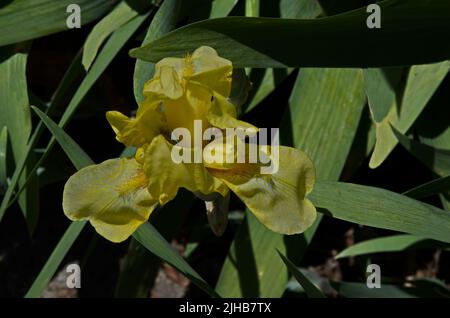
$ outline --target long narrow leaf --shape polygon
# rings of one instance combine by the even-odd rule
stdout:
[[[0,132],[0,192],[2,192],[6,189],[7,185],[7,158],[8,140],[7,127],[5,126]]]
[[[47,127],[63,149],[77,170],[79,170],[87,166],[94,164],[93,160],[89,157],[75,141],[62,130],[59,126],[40,110],[36,107],[32,106],[32,108]]]
[[[386,69],[375,69],[364,69],[363,74],[368,102],[373,120],[376,122],[380,122],[387,116],[392,105],[394,104],[396,96],[396,90],[401,78],[402,72],[402,68]]]
[[[390,125],[394,127],[401,133],[406,133],[411,127],[424,109],[450,69],[450,61],[443,61],[445,62],[428,65],[420,65],[411,67],[408,77],[404,93],[399,104],[395,103],[392,105],[388,114],[383,120],[376,125],[376,144],[369,163],[370,168],[376,168],[384,161],[398,143],[397,139],[393,133]]]
[[[72,222],[60,240],[37,277],[25,296],[27,298],[36,298],[40,297],[43,291],[57,270],[64,258],[76,239],[79,235],[86,224],[86,220],[81,222]]]
[[[403,147],[407,150],[431,169],[438,174],[442,176],[449,175],[450,173],[450,150],[444,149],[436,149],[430,146],[421,143],[411,139],[402,134],[394,128],[392,128],[393,133]]]
[[[227,16],[232,10],[238,1],[239,0],[213,0],[211,4],[210,19],[214,18],[223,17]]]
[[[4,127],[8,127],[8,133],[11,144],[13,161],[18,165],[27,155],[27,145],[31,132],[31,122],[26,75],[26,69],[28,54],[26,53],[27,49],[22,47],[3,48],[0,53],[0,78],[0,129]],[[33,158],[29,158],[25,165],[25,169],[31,175],[28,189],[21,194],[19,198],[19,204],[27,222],[28,228],[32,233],[37,223],[39,207],[39,191],[36,172],[30,172],[33,162]],[[23,186],[26,181],[26,177],[22,177],[19,181],[19,185]],[[16,49],[18,53],[14,52]]]
[[[278,250],[278,253],[290,272],[304,289],[306,293],[309,298],[325,298],[325,296],[322,291],[307,278],[294,264],[281,253]]]
[[[450,175],[436,179],[422,185],[418,186],[403,193],[405,195],[417,199],[419,199],[433,195],[450,191]]]
[[[190,266],[169,244],[150,223],[145,223],[137,229],[137,230],[132,236],[150,251],[174,267],[207,293],[213,297],[220,297]]]
[[[98,23],[97,23],[88,36],[84,44],[82,62],[85,69],[88,70],[95,58],[99,49],[108,36],[114,32],[115,30],[135,17],[139,14],[127,1],[121,1],[113,10]]]
[[[310,195],[310,198],[317,207],[326,209],[331,216],[340,219],[359,224],[398,231],[441,241],[446,242],[450,242],[450,212],[440,209],[397,193],[378,188],[342,182],[321,181],[316,183],[313,191]]]
[[[371,67],[413,65],[442,61],[450,58],[450,44],[444,40],[450,36],[450,3],[446,1],[434,1],[432,5],[422,0],[387,0],[379,3],[382,14],[382,27],[378,29],[370,29],[367,25],[368,14],[365,7],[357,10],[334,16],[313,20],[303,20],[233,17],[203,21],[180,28],[142,47],[131,51],[132,56],[146,61],[155,62],[167,56],[182,56],[202,45],[208,45],[217,49],[220,55],[232,61],[236,67],[296,67],[300,66],[323,67]],[[422,50],[423,47],[432,47],[434,50]]]
[[[81,24],[86,24],[101,16],[111,8],[117,0],[60,0],[56,1],[52,0],[14,0],[8,1],[0,7],[0,46],[20,42],[50,34],[57,32],[69,30],[67,26],[66,21],[73,12],[67,12],[68,5],[77,4],[80,8],[81,19]]]
[[[360,242],[345,249],[334,257],[337,259],[377,253],[400,252],[408,249],[429,247],[433,248],[445,246],[445,244],[435,241],[412,235],[403,234],[401,235],[395,235],[387,237],[378,238]]]
[[[292,69],[254,69],[250,74],[250,79],[254,88],[250,92],[248,101],[244,106],[245,112],[248,112],[261,102],[265,98],[292,72]],[[284,0],[286,1],[280,1],[280,14],[282,18],[297,19],[313,19],[322,14],[322,9],[316,0],[306,0],[290,1]]]

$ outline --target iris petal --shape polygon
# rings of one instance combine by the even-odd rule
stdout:
[[[206,46],[203,46],[196,49],[192,55],[193,73],[191,80],[204,84],[221,95],[227,98],[230,94],[231,88],[232,63],[228,60],[220,57],[214,49]]]
[[[160,103],[160,101],[154,101],[152,102],[146,102],[139,108],[135,118],[130,118],[117,111],[109,111],[106,115],[108,121],[116,134],[116,139],[127,146],[140,147],[145,144],[150,143],[153,138],[166,128],[165,120],[162,114],[157,109],[157,107]]]
[[[173,149],[176,151],[187,151],[193,162],[193,154],[194,150],[190,148],[182,148],[171,144],[166,141],[164,137],[160,135],[154,139],[150,145],[145,149],[145,160],[143,168],[148,178],[148,189],[151,195],[158,199],[161,204],[165,204],[176,196],[179,188],[183,187],[194,193],[198,193],[204,196],[217,193],[225,197],[228,193],[228,189],[224,183],[218,179],[210,175],[202,163],[176,163],[171,156]]]
[[[147,184],[147,179],[139,164],[133,159],[111,159],[97,165],[90,166],[82,169],[69,178],[64,188],[63,199],[63,210],[67,217],[73,221],[88,219],[95,228],[98,233],[113,242],[120,242],[128,238],[142,223],[146,222],[157,203],[150,195],[146,188]]]
[[[183,95],[184,91],[183,87],[182,87],[180,78],[179,78],[175,69],[169,66],[162,66],[157,69],[157,71],[152,79],[145,83],[144,88],[144,96],[150,96],[153,94],[157,96],[171,98],[169,99],[175,100],[179,98]]]
[[[236,119],[237,116],[236,107],[223,96],[214,92],[213,95],[213,100],[211,104],[208,112],[206,116],[209,122],[213,126],[218,127],[222,129],[231,128],[245,128],[243,129],[251,128],[257,130],[256,127],[246,122]]]
[[[273,174],[260,174],[260,164],[240,163],[221,165],[216,164],[207,166],[210,173],[224,182],[245,204],[261,223],[273,231],[285,234],[291,234],[302,233],[312,224],[316,217],[316,209],[305,196],[311,191],[315,180],[314,166],[310,159],[302,152],[293,148],[279,146],[279,163],[278,170]]]
[[[154,78],[145,84],[144,91],[144,95],[153,93],[160,94],[172,99],[178,99],[182,94],[182,84],[190,81],[194,81],[202,84],[210,88],[220,94],[226,97],[230,96],[231,87],[232,63],[228,60],[220,57],[214,49],[210,47],[202,46],[194,51],[192,55],[189,55],[184,58],[175,58],[171,57],[163,59],[156,64]]]

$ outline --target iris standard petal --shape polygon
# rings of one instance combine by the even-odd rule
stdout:
[[[156,101],[151,104],[141,106],[138,111],[135,118],[130,118],[117,111],[110,111],[106,113],[106,117],[116,134],[116,139],[127,146],[140,147],[145,144],[150,143],[152,139],[163,131],[166,125],[164,116],[155,108],[161,101]]]
[[[231,78],[233,69],[231,61],[218,56],[217,52],[212,48],[207,46],[202,46],[195,50],[191,58],[193,69],[193,75],[191,76],[191,80],[201,83],[209,87],[226,98],[230,95],[232,78]]]
[[[73,221],[88,219],[100,235],[113,242],[120,242],[128,238],[142,223],[146,222],[157,203],[150,195],[147,189],[147,179],[139,164],[133,159],[121,158],[123,159],[111,159],[99,164],[83,168],[69,178],[64,188],[63,199],[63,210],[67,217]]]
[[[206,129],[208,127],[208,123],[206,119],[206,115],[211,103],[211,96],[210,92],[207,88],[200,85],[192,85],[190,82],[187,86],[186,94],[177,100],[165,99],[163,103],[163,109],[169,130],[173,130],[180,127],[187,128],[194,138],[194,130],[195,120],[202,120],[202,129]]]
[[[184,93],[184,89],[175,69],[169,66],[163,66],[158,68],[158,70],[155,75],[152,79],[145,83],[143,92],[145,96],[149,96],[153,95],[170,98],[170,99],[175,100],[181,97]]]
[[[228,189],[224,183],[218,179],[210,175],[202,163],[190,163],[178,162],[172,158],[172,151],[179,153],[179,151],[188,153],[192,160],[194,150],[190,148],[183,148],[173,145],[166,141],[164,137],[161,135],[154,139],[145,151],[143,168],[148,178],[148,189],[151,195],[159,200],[160,204],[165,204],[176,196],[179,188],[183,187],[194,193],[199,193],[203,195],[208,195],[216,192],[225,197],[228,193]]]
[[[247,163],[228,165],[212,164],[207,166],[210,173],[224,182],[245,204],[261,223],[273,231],[285,234],[291,234],[302,233],[312,224],[316,217],[316,209],[305,195],[311,191],[315,181],[315,173],[313,164],[309,158],[302,152],[293,148],[279,146],[279,163],[278,170],[273,174],[260,174],[260,164]]]
[[[209,87],[225,97],[229,96],[231,90],[232,72],[233,70],[231,61],[220,57],[214,49],[206,46],[202,46],[194,51],[192,55],[188,55],[183,58],[175,58],[171,57],[163,59],[156,64],[154,78],[145,84],[144,90],[144,94],[156,93],[163,94],[170,98],[178,98],[182,87],[190,81],[195,81]]]

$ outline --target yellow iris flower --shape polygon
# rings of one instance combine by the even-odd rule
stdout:
[[[183,58],[165,58],[156,64],[154,77],[144,85],[145,100],[140,104],[134,119],[115,111],[108,112],[106,116],[116,135],[117,140],[125,145],[138,148],[133,158],[111,159],[97,165],[86,167],[70,177],[64,188],[63,207],[65,215],[73,221],[88,219],[100,235],[113,242],[125,241],[141,224],[145,223],[157,205],[163,205],[174,198],[180,188],[186,188],[207,202],[207,211],[213,214],[215,207],[213,203],[217,201],[223,206],[217,207],[223,214],[230,190],[238,196],[261,223],[273,231],[285,234],[301,233],[311,225],[316,216],[316,209],[306,196],[312,189],[315,181],[314,163],[302,152],[293,148],[278,146],[279,160],[277,173],[271,174],[260,174],[260,163],[224,163],[207,161],[199,163],[175,163],[171,156],[174,147],[178,147],[187,152],[194,152],[190,140],[183,140],[175,146],[171,138],[171,132],[180,126],[194,132],[194,120],[201,121],[203,129],[215,127],[223,131],[227,128],[249,128],[253,126],[236,118],[236,108],[229,100],[233,70],[231,62],[218,56],[215,50],[209,47],[199,47],[193,54]],[[223,152],[235,151],[234,147],[224,146]],[[213,228],[214,232],[219,233],[223,230]]]

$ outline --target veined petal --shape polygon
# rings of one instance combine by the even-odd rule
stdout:
[[[137,113],[136,118],[130,118],[117,111],[110,111],[106,113],[106,117],[116,134],[116,139],[127,146],[139,147],[147,143],[150,143],[153,138],[164,130],[166,124],[165,123],[163,115],[155,108],[161,101],[155,101],[149,105],[144,104],[140,106]]]
[[[224,129],[229,128],[245,128],[243,129],[251,128],[257,130],[256,127],[246,122],[237,119],[236,106],[230,103],[226,98],[221,95],[214,92],[213,95],[213,100],[206,116],[209,123],[213,126]]]
[[[158,67],[153,78],[144,84],[144,95],[147,96],[154,94],[158,96],[166,97],[175,100],[179,98],[183,95],[184,91],[181,81],[175,69],[169,66],[164,65]]]
[[[165,115],[169,129],[172,130],[181,127],[187,128],[193,137],[194,131],[194,120],[202,120],[202,129],[206,129],[208,124],[206,119],[206,115],[211,103],[211,93],[207,88],[200,85],[187,84],[186,94],[177,100],[165,99],[163,106]]]
[[[67,217],[73,221],[88,219],[100,235],[113,242],[120,242],[126,239],[142,224],[147,221],[157,202],[152,198],[147,190],[147,179],[139,164],[133,159],[122,158],[107,160],[100,164],[87,167],[80,170],[69,178],[64,188],[63,199],[63,210]]]
[[[150,80],[145,86],[143,94],[156,93],[162,94],[173,99],[179,98],[180,90],[184,84],[192,80],[201,83],[222,95],[226,97],[230,96],[231,86],[232,64],[230,61],[220,57],[214,49],[206,46],[202,46],[194,51],[192,55],[188,55],[184,58],[175,58],[171,57],[163,59],[156,64],[154,79]],[[164,76],[167,81],[162,81]],[[166,90],[160,88],[164,86]],[[175,94],[170,92],[178,92]]]
[[[260,222],[270,229],[278,233],[289,234],[302,233],[312,224],[316,217],[316,209],[305,195],[311,191],[315,180],[315,173],[313,164],[309,158],[302,152],[293,148],[279,146],[279,163],[278,170],[273,174],[261,174],[259,170],[260,164],[253,164],[247,163],[222,166],[221,170],[217,164],[209,166],[208,170],[211,174],[220,179],[241,199]]]
[[[207,46],[202,46],[195,50],[191,58],[193,66],[193,73],[191,80],[204,84],[213,90],[225,97],[229,96],[231,91],[232,71],[233,69],[231,61],[218,56],[217,52],[212,48]]]
[[[224,183],[218,179],[210,175],[202,163],[176,163],[172,157],[172,151],[185,151],[193,161],[193,154],[194,150],[190,148],[182,148],[178,146],[174,146],[167,142],[164,137],[161,135],[154,139],[150,145],[146,148],[144,158],[144,164],[143,168],[148,178],[148,189],[151,195],[159,200],[160,204],[164,204],[173,199],[176,195],[179,188],[183,187],[194,193],[198,192],[203,195],[208,195],[216,192],[225,197],[228,193],[228,189]]]

